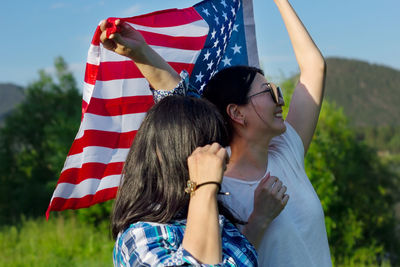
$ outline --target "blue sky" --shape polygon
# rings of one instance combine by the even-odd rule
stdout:
[[[158,10],[175,7],[182,8],[190,6],[199,1],[193,0],[151,0],[141,1],[127,0],[111,1],[107,0],[31,1],[4,1],[0,9],[1,38],[0,43],[0,83],[9,82],[24,86],[38,78],[37,70],[42,69],[53,73],[53,61],[56,56],[64,57],[77,79],[80,87],[82,83],[87,52],[91,38],[98,23],[102,19],[113,16],[120,17],[134,16]],[[356,59],[400,69],[400,0],[292,0],[291,2],[325,57],[335,56]],[[278,79],[295,74],[298,69],[288,37],[279,13],[272,0],[254,0],[257,39],[260,61],[269,78]]]

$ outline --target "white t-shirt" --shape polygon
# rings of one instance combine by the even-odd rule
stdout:
[[[287,205],[281,213],[273,221],[265,232],[263,239],[258,250],[259,266],[284,267],[319,267],[332,266],[324,219],[324,213],[319,199],[305,172],[304,165],[304,147],[299,135],[289,123],[285,122],[287,129],[285,133],[272,139],[269,147],[267,172],[279,178],[287,188],[287,193],[290,197]],[[254,192],[260,181],[245,181],[224,176],[222,186],[222,192],[230,192],[230,195],[221,197],[222,201],[235,212],[240,219],[246,221],[253,210]]]

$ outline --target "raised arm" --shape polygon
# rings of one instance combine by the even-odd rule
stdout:
[[[300,80],[296,87],[291,100],[287,120],[297,132],[303,141],[304,149],[306,153],[312,139],[318,119],[323,98],[324,91],[325,75],[326,67],[324,59],[321,53],[292,7],[287,0],[274,0],[280,12],[287,29],[295,54],[300,70]]]
[[[218,188],[216,184],[204,184],[191,194],[188,211],[187,224],[182,244],[184,249],[190,252],[195,258],[203,263],[212,264],[216,264],[222,262],[222,246],[221,235],[218,216],[217,196]],[[221,184],[227,157],[227,151],[217,143],[197,148],[188,159],[188,163],[190,180],[194,182],[198,185],[209,182],[215,182]]]
[[[150,84],[155,90],[170,90],[174,89],[181,79],[178,73],[156,52],[148,45],[140,33],[126,23],[121,20],[116,20],[115,23],[120,29],[118,32],[114,33],[107,37],[107,23],[111,23],[105,20],[100,23],[101,34],[100,39],[105,48],[133,60],[140,71]]]

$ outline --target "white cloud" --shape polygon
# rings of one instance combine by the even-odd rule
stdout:
[[[136,4],[132,6],[124,9],[121,13],[121,17],[130,17],[135,16],[140,14],[137,13],[141,10],[141,6],[138,4]]]

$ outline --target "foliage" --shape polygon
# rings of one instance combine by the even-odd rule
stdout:
[[[25,92],[25,101],[20,105],[6,118],[4,127],[0,129],[0,180],[2,185],[0,189],[0,224],[13,222],[23,214],[30,216],[43,215],[49,202],[52,193],[69,148],[78,129],[80,118],[80,107],[76,104],[81,102],[81,97],[72,74],[67,70],[67,66],[62,58],[56,58],[55,63],[58,84],[54,81],[52,77],[43,71],[39,71],[40,79],[28,86]]]
[[[394,210],[395,197],[400,195],[399,178],[378,156],[376,151],[358,139],[354,131],[349,125],[347,119],[342,110],[332,103],[325,101],[322,108],[318,125],[311,145],[305,158],[306,171],[319,197],[324,208],[327,232],[332,255],[337,266],[378,266],[380,262],[389,257],[393,263],[398,262],[400,248],[399,237],[396,238]],[[284,94],[290,96],[296,80],[290,79],[283,86],[289,90]],[[289,96],[285,102],[290,103]]]
[[[111,238],[108,230],[106,226],[95,227],[90,224],[79,222],[73,217],[57,216],[46,222],[44,218],[36,219],[23,219],[21,223],[17,226],[5,226],[0,229],[0,267],[35,266],[35,267],[60,266],[112,266],[112,251],[114,242]]]
[[[357,127],[355,130],[359,139],[363,140],[370,145],[376,149],[382,151],[388,151],[392,153],[400,153],[400,126],[385,125],[383,126],[373,126]]]

